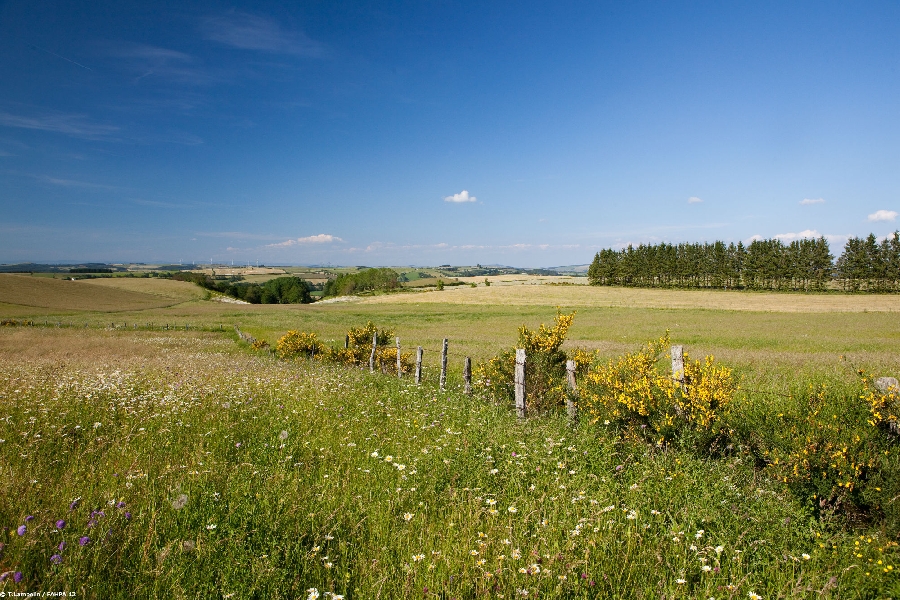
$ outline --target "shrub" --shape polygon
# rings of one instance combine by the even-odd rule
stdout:
[[[563,314],[557,310],[554,327],[548,327],[541,323],[538,330],[529,330],[524,324],[519,328],[516,348],[525,348],[527,361],[525,385],[528,397],[529,407],[541,411],[564,403],[566,396],[565,364],[568,356],[561,348],[576,313]],[[478,369],[475,384],[490,399],[501,402],[511,402],[514,398],[515,349],[510,349],[500,354]],[[581,361],[583,365],[591,360],[590,355],[576,352],[576,362]]]
[[[282,358],[294,358],[303,355],[311,357],[322,353],[322,345],[318,340],[316,334],[290,330],[278,340],[276,348],[277,355]]]
[[[659,359],[669,347],[668,333],[657,341],[649,343],[637,352],[628,353],[607,363],[593,366],[589,369],[580,387],[581,408],[592,418],[592,422],[614,423],[633,433],[661,444],[691,433],[695,443],[708,447],[716,437],[729,433],[721,426],[722,416],[726,414],[737,387],[730,368],[717,365],[710,355],[703,361],[693,361],[685,354],[683,383],[664,370],[658,368]]]
[[[900,455],[892,424],[896,422],[897,390],[883,392],[874,387],[872,379],[861,370],[859,388],[832,389],[825,385],[811,386],[801,401],[779,413],[760,416],[745,423],[742,437],[770,474],[788,486],[794,494],[808,502],[817,514],[840,514],[855,519],[879,517],[888,531],[896,534],[900,529],[900,508],[896,501],[900,488]]]

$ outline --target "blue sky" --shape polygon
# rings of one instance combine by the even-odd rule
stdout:
[[[598,249],[631,243],[727,240],[826,235],[837,255],[848,235],[888,234],[900,225],[900,3],[884,3],[392,2],[221,3],[217,2],[53,2],[11,0],[0,4],[0,261],[204,261],[277,264],[418,265],[494,263],[533,267],[587,263]]]

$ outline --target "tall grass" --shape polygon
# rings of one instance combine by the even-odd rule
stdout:
[[[625,440],[616,429],[584,425],[574,429],[553,415],[518,422],[507,407],[365,371],[315,362],[278,362],[267,356],[230,355],[225,342],[194,345],[184,335],[148,338],[158,352],[146,365],[27,363],[6,358],[0,378],[0,464],[5,479],[1,503],[3,591],[68,590],[84,598],[309,598],[457,598],[498,597],[615,598],[888,597],[900,593],[894,570],[897,547],[875,530],[847,530],[819,520],[778,482],[771,480],[739,456],[714,460]]]

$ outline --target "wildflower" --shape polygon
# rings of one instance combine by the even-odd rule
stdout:
[[[126,511],[124,514],[124,518],[127,520],[129,520],[132,518],[132,514],[131,513]]]
[[[700,531],[699,529],[695,535],[696,540],[697,539],[701,539],[703,536],[705,532],[705,530],[701,529]]]
[[[287,430],[282,430],[279,434],[279,439],[283,441],[287,439],[289,435]]]
[[[499,470],[495,468],[493,470],[492,468],[489,472],[490,475],[494,475],[499,473]]]
[[[55,525],[58,530],[62,530],[65,526],[66,525],[66,521],[61,519],[57,521]]]
[[[490,506],[494,506],[497,502],[496,500],[492,499],[486,499],[485,502],[487,504]]]
[[[69,510],[71,511],[76,509],[80,504],[81,499],[80,497],[75,499],[70,503]]]
[[[413,562],[418,562],[422,560],[424,560],[425,556],[424,554],[417,554],[412,557]]]
[[[656,510],[657,509],[653,509],[650,511],[652,515],[657,515],[661,514],[660,511]]]
[[[470,555],[474,556],[478,556],[479,554],[478,550],[473,549],[473,550],[470,551]]]
[[[62,560],[62,559],[61,555],[57,554],[53,554],[50,558],[51,563],[56,565],[61,564]]]
[[[91,540],[88,536],[81,536],[78,541],[79,545],[83,547],[89,544]]]
[[[404,520],[408,522],[409,521],[414,517],[414,514],[408,512],[403,515]]]
[[[507,508],[508,512],[513,514],[517,513],[517,509],[515,506],[511,506]]]
[[[374,451],[369,455],[373,458],[377,458],[379,455],[378,450]]]
[[[682,578],[678,578],[677,580],[676,578],[676,583],[679,584],[685,584],[686,582],[686,580]]]
[[[308,595],[306,600],[316,600],[320,597],[319,591],[315,588],[309,588],[307,591]]]
[[[67,545],[65,541],[63,541],[58,545],[58,549],[60,552],[62,551],[66,548],[66,544]]]
[[[393,462],[393,457],[390,455],[389,455],[384,458],[384,462]]]
[[[187,494],[182,493],[177,496],[172,502],[172,507],[177,510],[181,509],[188,503],[188,498]]]
[[[34,516],[32,515],[28,515],[30,516],[26,516],[25,519],[24,519],[26,523],[31,521],[34,520]]]
[[[702,571],[706,572],[710,572],[712,569],[712,567],[708,565],[703,565],[701,568]]]
[[[212,531],[216,529],[218,525],[214,524],[208,524],[206,527],[207,530]]]
[[[17,534],[20,536],[24,536],[27,530],[27,529],[26,525],[22,525],[17,528]]]
[[[333,563],[331,562],[325,562],[324,565],[327,569],[329,569],[333,567]]]
[[[724,551],[724,547],[720,545],[714,548],[714,549],[717,555]]]
[[[21,582],[23,578],[23,574],[22,573],[18,571],[14,573],[13,578],[15,583],[19,583]]]
[[[635,511],[633,510],[631,510],[626,516],[627,519],[632,520],[636,519],[637,515]]]
[[[762,596],[759,595],[752,591],[748,592],[748,597],[752,600],[762,600]]]
[[[485,559],[481,559],[475,562],[477,566],[482,566],[486,563]]]
[[[515,559],[520,559],[521,557],[521,552],[519,549],[515,549],[512,553],[512,557]]]
[[[809,554],[804,553],[800,556],[804,559],[802,560],[810,560],[810,558],[811,558]]]

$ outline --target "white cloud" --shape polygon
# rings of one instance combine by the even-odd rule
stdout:
[[[478,199],[474,196],[470,196],[468,190],[463,190],[459,193],[455,194],[442,198],[447,202],[457,203],[474,202]]]
[[[822,236],[822,234],[816,230],[808,229],[797,233],[787,233],[774,235],[774,238],[782,241],[783,242],[789,242],[800,239],[813,238],[817,238]]]
[[[690,197],[689,197],[687,201],[689,204],[693,204],[702,203],[703,201],[701,198],[694,196]]]
[[[823,203],[825,202],[823,198],[819,198],[815,199],[805,198],[798,203],[801,205],[811,205]]]
[[[879,210],[874,213],[868,215],[868,220],[873,222],[882,221],[894,221],[898,215],[897,211],[883,210]]]
[[[319,234],[310,236],[287,240],[283,242],[265,245],[268,247],[289,247],[297,245],[315,244],[319,244],[340,242],[344,241],[340,238],[329,234]]]

